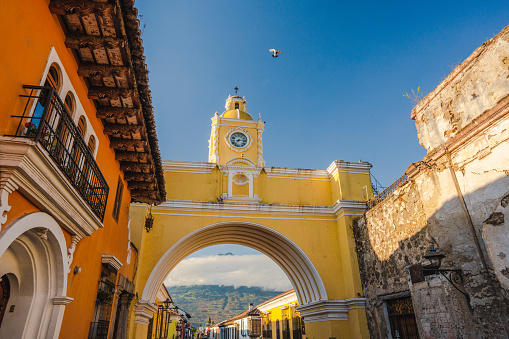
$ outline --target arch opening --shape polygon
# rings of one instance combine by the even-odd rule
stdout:
[[[327,294],[322,280],[313,264],[304,252],[292,241],[281,233],[262,225],[253,223],[237,221],[238,222],[221,222],[204,227],[189,234],[173,245],[160,259],[152,271],[144,288],[141,300],[154,303],[158,289],[176,265],[193,253],[206,247],[223,244],[233,244],[245,246],[260,252],[272,259],[285,273],[296,292],[299,303],[302,305],[321,300],[327,300]]]
[[[67,276],[66,271],[66,245],[63,233],[56,221],[46,213],[40,212],[34,212],[23,216],[10,223],[0,234],[0,276],[5,276],[9,279],[10,287],[10,295],[0,331],[0,337],[43,338],[57,338],[59,331],[65,305],[72,300],[66,297]]]
[[[267,299],[285,292],[293,288],[287,276],[275,262],[263,253],[246,246],[231,244],[209,246],[193,253],[177,264],[166,278],[164,284],[172,296],[171,290],[184,287],[184,290],[193,286],[223,286],[228,289],[248,288],[260,289],[267,293]],[[256,301],[262,303],[265,299]]]

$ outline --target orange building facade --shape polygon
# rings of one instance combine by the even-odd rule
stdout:
[[[132,282],[136,274],[137,250],[130,242],[129,207],[131,202],[158,204],[165,199],[164,180],[155,131],[154,120],[136,10],[132,1],[124,0],[105,2],[28,0],[24,1],[3,1],[0,16],[0,29],[4,31],[0,67],[0,338],[125,338],[130,304],[134,297]]]

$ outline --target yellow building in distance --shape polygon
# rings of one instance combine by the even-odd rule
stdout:
[[[369,338],[352,227],[353,220],[361,216],[366,209],[366,202],[372,195],[369,163],[335,161],[325,170],[267,167],[263,158],[263,141],[264,124],[260,116],[256,121],[247,111],[245,98],[236,95],[227,97],[224,113],[213,115],[208,162],[162,161],[166,183],[167,199],[163,204],[150,208],[146,205],[132,204],[131,213],[132,241],[139,250],[138,269],[134,287],[139,298],[135,298],[129,333],[131,338],[146,338],[148,324],[157,308],[157,291],[173,268],[190,254],[205,247],[221,244],[238,244],[260,251],[276,262],[289,278],[298,299],[298,310],[304,319],[307,339],[335,338]],[[153,216],[153,226],[148,233],[144,226],[149,214]]]
[[[257,308],[261,314],[261,327],[262,331],[261,336],[262,339],[278,338],[299,339],[306,339],[306,331],[300,315],[297,310],[298,302],[294,288],[268,300],[257,306]]]

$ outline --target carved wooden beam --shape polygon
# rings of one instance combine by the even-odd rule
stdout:
[[[152,198],[145,196],[142,195],[138,196],[132,196],[131,202],[140,202],[148,204],[157,205],[161,204],[161,200],[158,195],[158,198]]]
[[[115,152],[115,158],[120,161],[122,161],[137,162],[135,161],[146,163],[150,162],[151,158],[149,153],[145,153],[125,151],[118,150],[116,151]]]
[[[121,97],[127,98],[128,97],[134,97],[135,92],[134,89],[116,88],[104,87],[100,87],[94,86],[89,88],[88,94],[88,98],[95,100],[104,99],[113,100],[117,99]]]
[[[129,139],[118,138],[110,137],[110,147],[117,150],[126,150],[132,147],[137,148],[142,148],[146,150],[148,150],[148,142],[143,140]]]
[[[157,188],[156,184],[154,183],[142,181],[129,181],[128,184],[129,189],[134,190],[156,190]]]
[[[131,69],[125,66],[111,65],[107,65],[88,63],[81,63],[78,68],[78,75],[85,77],[103,76],[117,76],[115,77],[127,76],[131,74]]]
[[[140,133],[144,130],[142,125],[132,125],[122,124],[104,123],[104,133],[108,135],[119,134],[124,135],[130,133]]]
[[[151,182],[155,182],[155,179],[154,174],[150,173],[148,174],[142,173],[128,172],[124,172],[124,176],[125,180],[130,181],[138,181]]]
[[[49,5],[50,12],[54,14],[62,15],[66,15],[77,14],[81,16],[85,16],[94,13],[101,15],[110,15],[116,11],[116,7],[114,4],[110,4],[105,2],[79,1],[75,0],[52,0]]]
[[[158,195],[158,191],[154,190],[140,189],[132,189],[130,194],[139,198],[144,196],[145,197],[149,197],[153,199],[156,199]]]
[[[69,33],[66,38],[65,44],[67,48],[75,49],[84,48],[96,49],[105,47],[110,49],[118,47],[121,48],[125,46],[125,40],[120,38],[116,38],[103,36],[94,36],[85,34],[75,33]]]
[[[152,165],[150,164],[134,162],[121,161],[123,162],[120,162],[120,169],[124,172],[129,172],[148,173],[152,173]]]
[[[141,117],[142,115],[141,109],[137,108],[132,108],[110,107],[105,107],[103,106],[98,108],[96,114],[98,118],[103,119],[107,119],[112,118],[116,119],[128,117]]]

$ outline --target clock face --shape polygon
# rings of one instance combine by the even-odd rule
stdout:
[[[248,138],[247,140],[247,136],[242,133],[238,132],[234,132],[236,133],[231,134],[230,138],[230,142],[234,147],[238,147],[239,148],[243,147],[247,144]]]

